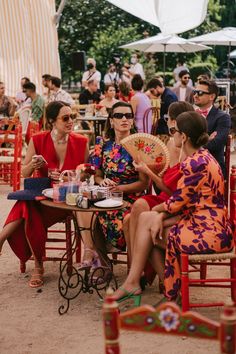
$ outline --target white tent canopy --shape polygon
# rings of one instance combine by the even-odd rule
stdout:
[[[5,83],[7,95],[14,96],[20,88],[20,79],[25,76],[29,77],[36,85],[38,93],[42,93],[41,76],[46,73],[51,75],[60,76],[60,63],[59,59],[57,31],[54,19],[56,13],[55,8],[55,0],[35,0],[31,1],[15,0],[0,0],[0,39],[0,80]]]
[[[208,0],[177,0],[179,1],[171,0],[127,0],[129,1],[121,0],[107,0],[111,3],[127,12],[160,28],[162,33],[167,34],[181,33],[196,27],[200,25],[204,20],[206,16]]]

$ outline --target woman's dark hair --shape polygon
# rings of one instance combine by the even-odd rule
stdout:
[[[185,133],[190,140],[194,148],[199,148],[204,145],[208,142],[209,137],[207,133],[207,122],[205,118],[198,113],[193,111],[194,112],[190,111],[189,112],[185,112],[180,114],[176,119],[177,127],[178,128],[180,132]]]
[[[111,86],[112,87],[115,89],[115,85],[113,84],[106,84],[104,90],[104,92],[107,92]]]
[[[115,109],[119,107],[126,107],[130,108],[131,112],[134,118],[134,115],[132,107],[130,104],[122,101],[117,101],[112,107],[109,113],[109,115],[106,122],[105,131],[105,137],[111,140],[114,140],[115,138],[115,132],[113,128],[111,127],[110,118],[113,118],[113,114]],[[134,127],[131,129],[131,133],[136,133],[137,131],[136,127]]]
[[[47,125],[51,130],[53,125],[53,124],[56,120],[62,107],[66,106],[70,107],[71,106],[67,103],[60,101],[54,101],[50,103],[49,103],[46,108],[46,121]]]
[[[119,85],[119,89],[122,95],[125,97],[129,96],[131,88],[130,87],[128,83],[124,81],[122,81]]]
[[[132,89],[136,91],[141,91],[143,87],[144,83],[142,77],[138,74],[137,74],[133,76],[131,83]]]
[[[168,115],[170,120],[176,120],[177,116],[184,112],[193,111],[195,111],[194,110],[193,106],[189,103],[184,101],[177,101],[179,102],[175,102],[171,103],[168,109]]]

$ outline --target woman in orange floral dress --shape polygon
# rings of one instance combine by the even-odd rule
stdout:
[[[117,300],[141,294],[139,279],[147,258],[155,256],[155,247],[166,247],[165,271],[164,275],[165,295],[168,300],[175,300],[179,294],[180,286],[180,253],[188,254],[226,252],[232,249],[233,245],[232,231],[227,216],[227,211],[224,201],[224,181],[219,164],[207,150],[202,148],[208,140],[206,119],[195,112],[187,112],[179,115],[176,120],[176,126],[174,135],[175,145],[182,148],[187,157],[181,164],[180,169],[182,176],[177,185],[177,189],[167,201],[155,207],[154,211],[142,213],[139,219],[138,228],[133,258],[130,272],[123,286],[112,297]],[[175,215],[171,229],[164,229],[166,221],[170,223],[173,215]]]

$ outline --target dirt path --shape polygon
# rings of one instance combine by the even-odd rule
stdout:
[[[48,262],[45,266],[45,284],[42,288],[42,292],[29,288],[28,283],[32,262],[27,263],[27,273],[22,275],[19,271],[19,262],[7,244],[4,245],[3,254],[0,259],[0,354],[104,354],[103,333],[101,318],[101,306],[96,295],[81,294],[72,304],[68,314],[59,317],[57,310],[61,300],[57,289],[58,269],[58,263]],[[122,354],[160,354],[164,353],[173,354],[202,354],[219,353],[219,343],[166,336],[145,335],[136,333],[123,333],[121,334]],[[1,228],[13,202],[5,200],[9,188],[0,186],[0,226]],[[150,288],[146,290],[141,303],[156,303],[160,298],[156,283]],[[222,292],[196,290],[192,297],[207,301],[210,295],[222,300]],[[123,280],[126,274],[126,266],[115,266],[115,272],[118,276],[119,284]],[[201,312],[213,319],[219,319],[219,309],[212,308]],[[228,292],[223,292],[223,299],[229,298]]]

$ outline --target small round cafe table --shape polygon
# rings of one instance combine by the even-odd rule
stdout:
[[[74,241],[62,257],[59,266],[59,274],[58,289],[60,294],[66,301],[66,305],[61,305],[58,310],[61,315],[67,312],[70,305],[70,301],[76,298],[81,292],[91,294],[95,292],[101,299],[105,294],[106,289],[110,286],[115,290],[117,287],[117,282],[112,270],[111,262],[107,254],[104,235],[96,231],[96,225],[98,221],[98,213],[105,213],[114,210],[119,210],[127,206],[127,202],[123,201],[122,205],[118,207],[99,208],[94,206],[92,206],[86,209],[68,205],[65,203],[57,203],[50,200],[46,199],[39,201],[44,205],[49,207],[71,211],[71,215],[68,216],[66,220],[66,233],[71,233],[71,216],[73,221],[75,230],[75,237]],[[75,265],[72,265],[72,258],[76,250],[75,243],[77,241],[81,242],[81,232],[86,230],[90,232],[97,252],[101,261],[101,265],[93,270],[89,267],[81,269]],[[76,217],[76,212],[91,213],[91,221],[89,227],[80,226]]]

